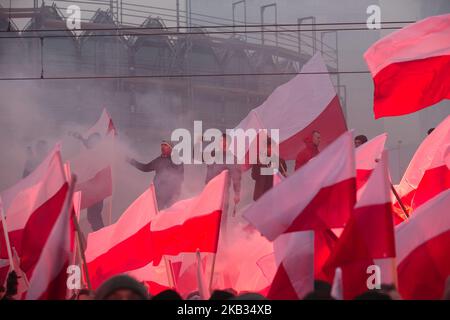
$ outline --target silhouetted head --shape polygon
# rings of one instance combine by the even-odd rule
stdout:
[[[153,297],[152,300],[183,300],[182,298],[176,291],[172,290],[167,290],[163,291]]]
[[[145,286],[135,279],[127,275],[119,275],[110,278],[101,285],[98,289],[95,296],[95,300],[148,300],[149,298],[148,292]]]
[[[93,300],[95,296],[94,292],[90,290],[86,289],[81,289],[78,294],[77,296],[77,300]]]
[[[354,300],[392,300],[390,296],[380,290],[369,290],[361,294],[354,298]]]
[[[235,295],[232,293],[228,291],[222,290],[214,290],[214,291],[211,295],[210,299],[208,300],[227,300],[233,298]]]
[[[360,146],[368,141],[368,138],[364,135],[359,135],[354,138],[354,144],[356,148]]]
[[[172,143],[168,141],[162,141],[161,144],[161,155],[167,157],[171,155],[172,149]]]
[[[260,294],[259,293],[247,292],[248,293],[244,293],[232,298],[229,299],[231,300],[267,300],[267,298]]]
[[[381,292],[386,294],[390,296],[392,300],[402,300],[402,299],[394,284],[381,284]]]
[[[428,136],[429,135],[433,132],[435,128],[430,128],[427,132]]]
[[[324,281],[320,280],[315,280],[314,283],[314,291],[310,292],[302,299],[307,300],[334,300],[334,299],[331,295],[331,290],[332,288],[330,284]]]

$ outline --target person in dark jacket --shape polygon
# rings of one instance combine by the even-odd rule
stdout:
[[[230,141],[230,138],[226,133],[222,134],[221,148],[223,153],[222,156],[222,164],[218,163],[208,164],[207,169],[205,183],[206,184],[223,171],[228,169],[230,179],[227,181],[232,182],[234,193],[234,203],[236,204],[240,202],[241,176],[241,171],[234,156],[229,154],[230,151],[228,149]]]
[[[273,187],[273,175],[266,175],[261,172],[263,168],[269,168],[271,164],[260,164],[259,158],[257,163],[252,165],[252,170],[251,175],[253,180],[255,180],[255,186],[253,196],[254,201],[258,200],[262,195]],[[281,158],[279,158],[279,165],[278,170],[283,176],[287,176],[287,166],[285,161]],[[270,138],[267,143],[267,156],[270,157],[272,152],[271,143]]]
[[[170,207],[178,198],[181,192],[181,187],[184,177],[184,167],[182,163],[178,165],[174,163],[171,156],[172,150],[172,144],[164,140],[161,144],[161,155],[146,164],[137,161],[133,159],[126,159],[130,164],[139,170],[145,172],[150,172],[155,171],[155,176],[153,181],[155,188],[156,197],[159,210]]]
[[[304,165],[311,159],[316,156],[319,152],[318,146],[319,146],[321,141],[321,137],[320,132],[314,130],[310,137],[305,138],[304,142],[305,142],[306,147],[297,155],[295,163],[295,170],[297,170]]]

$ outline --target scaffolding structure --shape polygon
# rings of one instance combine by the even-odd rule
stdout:
[[[129,3],[125,0],[79,1],[34,1],[34,8],[0,8],[0,31],[4,31],[0,37],[0,71],[2,75],[14,77],[18,75],[42,78],[69,75],[92,78],[68,87],[64,81],[52,84],[60,90],[66,90],[68,96],[84,94],[99,97],[103,88],[105,92],[115,91],[115,96],[101,97],[113,112],[120,113],[124,126],[147,126],[140,115],[151,112],[151,107],[139,101],[139,97],[146,94],[153,94],[159,104],[166,106],[169,111],[179,115],[194,114],[198,118],[213,114],[215,119],[207,125],[218,128],[231,128],[253,108],[259,105],[276,87],[292,78],[309,58],[320,50],[331,72],[339,71],[337,31],[322,32],[315,28],[315,17],[299,17],[297,28],[274,25],[264,26],[264,11],[273,5],[262,7],[260,27],[248,22],[244,13],[244,20],[236,20],[236,9],[243,6],[245,14],[245,0],[237,1],[231,4],[232,20],[192,12],[188,0],[185,10],[181,10],[178,0],[176,10]],[[69,30],[66,25],[67,9],[72,4],[81,4],[89,6],[82,12],[90,14],[81,18],[81,32]],[[345,111],[345,87],[340,84],[339,74],[335,73],[333,80]],[[90,114],[84,107],[83,99],[76,99],[76,105],[69,106],[81,114]],[[12,23],[15,18],[30,18],[28,23],[21,31]],[[107,81],[97,81],[95,77],[112,77]],[[262,74],[259,76],[238,76],[242,74]],[[281,74],[278,76],[265,76],[264,73]],[[266,32],[276,37],[265,37]]]

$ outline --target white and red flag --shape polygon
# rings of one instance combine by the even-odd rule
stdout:
[[[57,219],[53,225],[45,245],[39,253],[39,258],[33,272],[30,277],[28,289],[25,296],[26,300],[65,300],[67,295],[67,267],[71,264],[73,255],[72,251],[74,246],[74,230],[72,222],[73,208],[73,203],[72,199],[74,186],[70,186],[63,206]]]
[[[397,260],[398,286],[400,295],[405,299],[431,299],[435,300],[439,299],[443,296],[445,281],[450,275],[450,217],[449,213],[450,203],[450,189],[441,193],[418,208],[410,218],[396,227],[395,232],[397,255]]]
[[[100,117],[96,123],[84,133],[84,137],[88,139],[89,135],[97,133],[102,137],[108,136],[110,134],[117,135],[117,132],[111,117],[106,109],[107,108],[104,108]]]
[[[374,113],[376,119],[387,116],[397,116],[412,113],[435,104],[444,99],[450,99],[450,79],[448,75],[450,71],[450,21],[450,14],[427,18],[388,35],[377,42],[368,49],[364,55],[366,61],[373,77],[375,89],[374,96]]]
[[[426,137],[415,153],[400,183],[396,188],[404,205],[414,210],[438,194],[450,188],[450,127],[450,115],[438,125],[431,134]]]
[[[29,280],[53,228],[60,215],[65,200],[67,196],[68,186],[60,154],[59,147],[56,147],[38,167],[38,168],[16,185],[1,193],[3,202],[9,239],[11,248],[15,248],[20,258],[20,267],[27,275]],[[4,231],[3,227],[0,227],[1,257],[7,257]]]
[[[348,219],[356,201],[355,162],[352,133],[347,131],[318,155],[301,168],[268,191],[259,199],[248,207],[243,216],[267,238],[272,241],[284,233],[309,230],[324,230],[343,227]]]
[[[89,149],[84,149],[76,156],[69,160],[72,172],[77,175],[78,179],[76,191],[82,191],[81,205],[81,209],[87,208],[111,196],[113,191],[112,188],[112,165],[111,160],[113,156],[114,140],[114,136],[110,134],[99,141],[96,145]]]
[[[106,109],[104,109],[100,118],[92,127],[85,132],[84,139],[88,142],[84,143],[86,148],[77,155],[69,160],[72,172],[77,175],[78,181],[75,191],[81,191],[83,195],[81,203],[81,209],[85,209],[111,196],[113,192],[112,169],[114,150],[115,137],[117,134],[114,124]],[[94,134],[98,134],[99,138],[95,139],[95,143],[89,141],[89,137]]]
[[[358,193],[358,199],[360,195],[362,188],[368,180],[371,174],[377,165],[377,161],[379,161],[384,150],[385,144],[388,134],[384,133],[376,137],[363,144],[356,149],[356,182]]]
[[[338,96],[334,88],[321,54],[317,53],[303,66],[301,73],[288,82],[275,89],[262,105],[252,110],[240,123],[235,129],[279,129],[279,145],[280,157],[286,160],[295,159],[299,152],[305,147],[304,141],[315,129],[321,133],[321,147],[324,148],[347,130],[346,124]]]
[[[94,289],[102,282],[113,275],[138,269],[152,263],[158,265],[164,255],[177,255],[183,252],[194,252],[198,249],[202,252],[216,252],[225,190],[229,173],[225,171],[208,183],[199,196],[178,202],[171,207],[157,214],[157,205],[154,201],[155,197],[151,189],[142,194],[125,212],[117,222],[96,232],[89,234],[86,255],[89,273]]]
[[[392,211],[390,196],[390,185],[387,165],[386,153],[384,153],[366,184],[365,189],[354,209],[354,211],[327,262],[324,267],[325,272],[331,274],[339,267],[343,270],[342,276],[344,299],[351,299],[367,290],[367,268],[372,265],[377,265],[381,270],[381,283],[390,283],[395,281],[395,266],[393,260],[395,256],[395,246]]]
[[[276,262],[278,267],[267,296],[270,300],[300,300],[308,293],[314,290],[314,231],[300,231],[281,235],[274,243],[274,250]]]

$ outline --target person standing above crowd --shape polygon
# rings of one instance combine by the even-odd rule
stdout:
[[[234,203],[236,204],[240,202],[241,176],[241,171],[237,163],[236,158],[232,155],[230,150],[228,150],[231,137],[224,133],[222,137],[220,145],[222,152],[221,163],[215,163],[207,165],[207,169],[205,183],[206,184],[223,171],[228,169],[234,192]]]
[[[156,198],[159,210],[160,210],[170,207],[178,198],[180,196],[182,183],[184,178],[184,164],[174,164],[171,156],[172,152],[172,144],[167,141],[161,141],[161,153],[159,156],[148,163],[144,164],[137,161],[135,159],[127,158],[127,162],[142,172],[150,172],[155,171],[155,176],[153,181],[155,188]]]
[[[271,175],[263,174],[262,171],[263,168],[269,168],[271,164],[262,164],[260,161],[259,156],[257,163],[252,165],[252,170],[251,175],[253,180],[255,180],[255,184],[253,196],[254,201],[258,200],[262,195],[273,187],[273,175],[275,172]],[[287,166],[285,160],[279,158],[279,163],[278,172],[282,174],[283,176],[287,176]],[[272,153],[272,140],[268,137],[267,144],[267,157],[271,157]]]
[[[319,131],[313,131],[311,135],[303,140],[306,146],[297,156],[295,162],[295,170],[297,170],[304,165],[311,159],[317,155],[318,155],[319,151],[318,146],[320,145],[321,139],[321,135]]]

